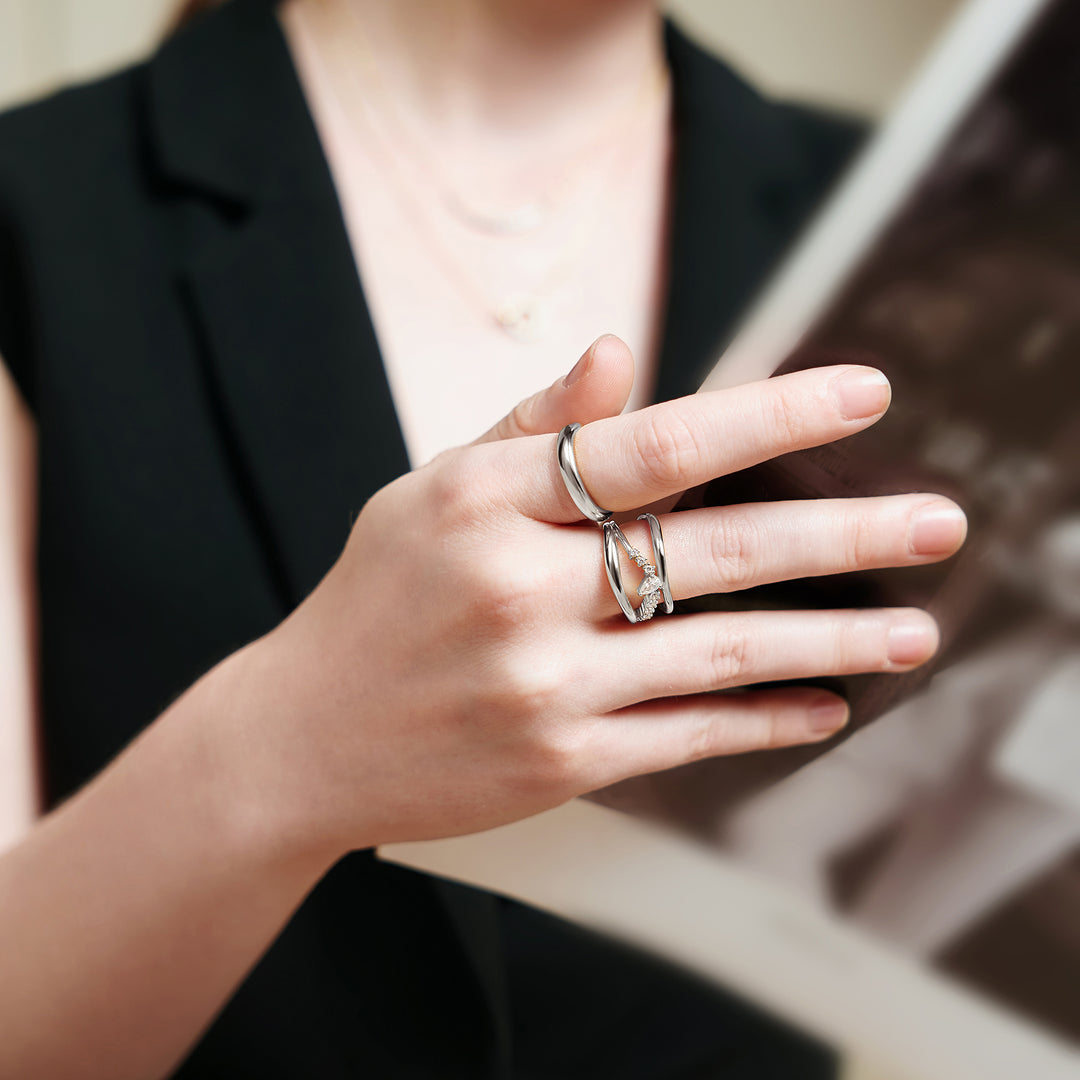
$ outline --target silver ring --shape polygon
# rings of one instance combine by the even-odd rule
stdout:
[[[645,556],[631,545],[616,522],[610,520],[603,523],[604,559],[607,576],[613,592],[626,618],[632,623],[645,622],[653,617],[662,597],[665,602],[665,610],[670,612],[668,605],[670,593],[654,567]],[[636,608],[632,605],[623,584],[619,549],[620,545],[645,574],[637,590],[643,602]]]
[[[585,517],[599,524],[603,524],[613,517],[612,512],[601,508],[593,500],[586,489],[578,470],[573,446],[574,438],[581,425],[577,423],[572,423],[563,428],[557,438],[557,458],[560,471],[569,494],[577,507]]]
[[[659,521],[656,516],[650,513],[645,513],[638,516],[638,520],[646,520],[649,526],[652,546],[657,576],[660,582],[664,603],[664,611],[670,615],[674,609],[674,602],[668,579],[666,557],[663,536]]]

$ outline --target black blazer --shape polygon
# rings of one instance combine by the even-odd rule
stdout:
[[[344,544],[352,516],[373,492],[409,467],[331,177],[273,11],[268,0],[233,0],[166,43],[148,63],[0,117],[0,351],[37,419],[40,438],[39,569],[45,758],[49,799],[53,804],[91,777],[182,690],[222,657],[273,627],[316,584]],[[196,1050],[181,1076],[485,1076],[506,1053],[506,1001],[492,897],[379,864],[362,852],[344,859],[314,892]],[[742,308],[855,144],[856,127],[765,100],[669,26],[677,131],[669,285],[656,398],[692,392]]]

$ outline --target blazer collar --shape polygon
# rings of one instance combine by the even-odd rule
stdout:
[[[171,181],[241,207],[292,191],[321,192],[321,152],[271,0],[233,0],[170,37],[148,64],[148,93],[151,141],[156,165]]]
[[[273,9],[265,0],[233,0],[168,42],[148,66],[151,151],[174,202],[182,256],[178,283],[199,331],[211,406],[220,413],[228,458],[237,473],[237,488],[250,507],[285,612],[309,593],[340,553],[355,514],[373,492],[407,470],[408,459],[330,172]]]

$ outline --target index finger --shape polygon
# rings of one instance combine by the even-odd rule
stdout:
[[[615,513],[635,509],[778,456],[840,439],[869,427],[886,412],[892,395],[887,377],[875,368],[844,365],[810,369],[732,388],[704,392],[583,426],[575,437],[575,455],[585,487],[598,505]],[[516,509],[539,520],[563,523],[582,519],[567,492],[558,469],[553,437],[520,440],[515,450],[523,459],[512,471],[510,497]]]

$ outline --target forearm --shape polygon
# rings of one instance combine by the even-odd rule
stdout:
[[[243,697],[235,691],[234,657],[197,684],[89,786],[48,816],[0,862],[0,1075],[44,1079],[85,1077],[142,1080],[166,1075],[202,1031],[324,871],[326,859],[290,851],[275,841],[235,774],[234,756],[222,751],[218,735]]]

